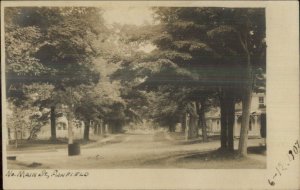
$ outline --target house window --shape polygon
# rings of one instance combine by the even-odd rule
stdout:
[[[265,103],[264,97],[259,97],[259,107],[262,108],[264,107]]]
[[[259,97],[259,104],[264,104],[264,97]]]

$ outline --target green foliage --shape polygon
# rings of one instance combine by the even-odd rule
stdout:
[[[243,72],[243,67],[246,61],[242,44],[246,42],[252,54],[253,59],[252,64],[261,68],[265,68],[265,61],[263,57],[265,50],[264,40],[265,36],[265,30],[264,9],[247,9],[225,8],[196,8],[192,7],[186,8],[170,8],[160,7],[154,9],[156,16],[162,26],[164,32],[160,32],[153,40],[160,50],[167,51],[175,51],[179,53],[184,53],[190,55],[190,59],[180,59],[173,57],[167,56],[167,58],[173,61],[182,67],[189,69],[199,68],[198,71],[203,69],[205,72],[198,72],[200,77],[199,83],[203,78],[210,81],[210,85],[214,87],[219,86],[236,86],[235,82],[240,81],[240,86],[244,84]],[[225,67],[230,68],[227,70],[241,70],[239,71],[227,72]],[[213,70],[215,67],[215,72],[206,72],[208,70]],[[220,80],[215,80],[219,73]],[[227,80],[232,78],[232,73],[235,80]],[[200,76],[205,75],[205,77]]]
[[[45,110],[39,111],[39,107],[32,107],[28,108],[28,107],[15,106],[11,103],[9,106],[9,112],[10,112],[7,116],[7,126],[10,130],[10,132],[14,132],[16,136],[16,132],[18,133],[17,138],[20,139],[20,135],[24,137],[26,136],[28,140],[36,139],[37,135],[37,131],[38,133],[44,125],[48,123],[49,117],[49,111]]]
[[[184,106],[180,105],[180,100],[175,101],[177,100],[173,97],[175,96],[182,95],[182,94],[177,92],[176,95],[167,91],[171,91],[165,87],[163,88],[165,89],[160,89],[160,91],[149,93],[149,99],[150,103],[148,109],[148,118],[149,118],[154,121],[153,122],[157,123],[162,126],[166,126],[173,125],[180,121],[181,115],[184,111],[183,107]],[[183,97],[178,96],[181,98]]]
[[[171,8],[163,7],[153,8],[154,15],[157,21],[155,25],[134,26],[130,25],[114,25],[110,31],[106,27],[102,18],[100,9],[88,7],[25,7],[23,8],[5,8],[5,40],[7,89],[9,100],[18,106],[22,105],[26,107],[35,106],[40,109],[59,104],[66,104],[72,107],[77,118],[85,121],[102,119],[106,122],[119,126],[132,121],[140,122],[142,118],[149,118],[162,125],[176,124],[183,113],[195,111],[194,107],[188,106],[190,101],[202,101],[207,109],[218,104],[217,97],[224,90],[234,90],[236,100],[240,95],[240,90],[247,79],[244,75],[244,67],[246,63],[246,54],[251,55],[251,62],[253,69],[255,91],[263,91],[265,86],[265,30],[264,9],[209,8],[198,8],[194,7],[182,8]],[[32,115],[31,120],[36,123],[34,128],[39,129],[39,118]],[[148,52],[141,50],[148,45],[152,45],[154,50]]]
[[[99,74],[93,71],[93,58],[99,54],[95,48],[95,41],[106,37],[107,31],[103,24],[101,16],[101,10],[96,8],[84,7],[71,8],[45,7],[24,7],[22,8],[5,8],[5,34],[6,38],[5,42],[6,48],[6,72],[8,88],[22,84],[29,84],[33,82],[48,82],[58,86],[72,86],[84,83],[86,84],[96,82],[99,78]]]
[[[85,7],[30,7],[14,8],[10,7],[5,9],[5,31],[6,73],[7,93],[8,101],[24,111],[24,116],[28,117],[28,122],[23,124],[31,127],[30,138],[33,138],[43,124],[44,118],[48,117],[49,113],[40,117],[27,113],[32,107],[42,110],[58,104],[66,104],[72,107],[79,98],[79,93],[72,89],[80,85],[90,85],[99,81],[99,73],[95,68],[95,58],[99,56],[101,52],[97,47],[97,42],[101,41],[107,37],[108,31],[104,24],[102,17],[102,13],[99,8]]]
[[[130,37],[125,38],[128,40],[145,41],[150,40],[158,48],[148,54],[139,57],[138,60],[133,60],[130,64],[126,63],[124,67],[115,74],[123,80],[131,81],[139,81],[134,84],[140,88],[145,89],[156,90],[153,100],[149,105],[153,107],[150,113],[152,113],[151,117],[155,120],[167,123],[174,118],[178,117],[179,105],[187,105],[188,100],[198,100],[204,97],[207,103],[206,108],[219,104],[215,99],[222,90],[230,90],[235,92],[234,96],[238,100],[240,96],[241,89],[248,80],[244,74],[246,59],[244,47],[246,42],[252,58],[251,60],[257,80],[255,89],[261,89],[264,84],[264,79],[263,74],[265,66],[265,44],[264,40],[265,36],[264,9],[258,9],[213,8],[197,8],[193,7],[183,8],[174,8],[158,7],[153,9],[157,20],[158,24],[152,27],[144,27],[137,31],[138,34],[144,32],[141,38],[135,37],[130,27],[127,33]],[[175,93],[180,91],[185,88],[185,93]],[[178,96],[170,96],[169,92]],[[122,74],[123,70],[127,75]],[[162,88],[165,88],[162,93]]]

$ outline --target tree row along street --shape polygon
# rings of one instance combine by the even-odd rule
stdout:
[[[265,9],[251,8],[156,7],[145,7],[144,23],[110,22],[109,9],[98,7],[7,7],[4,12],[5,28],[5,65],[7,108],[5,133],[8,150],[18,154],[16,162],[9,161],[12,167],[28,162],[40,159],[41,165],[47,167],[55,167],[61,160],[65,166],[81,164],[87,167],[83,161],[90,162],[92,166],[107,167],[120,167],[156,165],[155,160],[167,167],[183,167],[187,155],[195,164],[189,167],[205,167],[205,158],[209,157],[221,168],[222,157],[232,163],[241,161],[241,167],[251,166],[261,167],[260,159],[254,159],[252,143],[261,140],[265,142],[255,143],[255,151],[265,156],[266,144],[266,107],[265,103],[266,69]],[[95,158],[88,146],[94,146],[106,164],[100,164]],[[44,147],[46,151],[48,146],[57,151],[43,153],[39,152],[34,153],[35,148]],[[120,137],[116,142],[102,146],[101,140]],[[204,156],[192,156],[200,150],[211,150]],[[67,151],[70,156],[78,154],[78,158],[61,158]],[[169,143],[171,138],[178,143]],[[182,140],[187,145],[179,145]]]

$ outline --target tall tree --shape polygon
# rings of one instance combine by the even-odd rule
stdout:
[[[248,137],[247,135],[250,116],[251,104],[251,100],[253,91],[256,91],[255,86],[257,75],[259,75],[261,69],[265,69],[266,62],[265,57],[266,46],[265,43],[265,9],[225,9],[219,10],[219,14],[215,18],[218,26],[208,32],[208,36],[213,40],[214,46],[221,47],[219,49],[228,55],[232,55],[223,50],[225,48],[231,51],[235,56],[235,60],[241,69],[242,74],[240,87],[242,104],[242,121],[239,145],[239,154],[243,156],[247,156],[247,141]]]
[[[211,90],[219,91],[222,116],[221,147],[233,149],[232,129],[233,125],[232,119],[234,112],[234,103],[240,96],[243,103],[243,121],[239,151],[245,156],[247,133],[247,129],[250,111],[251,95],[253,91],[253,82],[256,68],[265,67],[265,61],[263,57],[265,49],[264,41],[265,35],[265,26],[264,9],[246,9],[224,8],[155,8],[157,17],[164,32],[160,32],[160,35],[156,35],[154,42],[159,49],[158,54],[166,57],[182,67],[190,70],[198,75],[199,79],[198,85],[200,85]]]
[[[194,76],[194,80],[185,80],[183,85],[197,87],[202,89],[202,92],[198,96],[200,97],[202,93],[207,94],[207,92],[219,92],[221,96],[226,89],[232,85],[232,81],[231,78],[237,78],[240,72],[233,72],[237,69],[230,64],[224,64],[224,57],[213,48],[210,43],[210,40],[207,34],[212,28],[217,27],[212,24],[212,17],[215,12],[206,8],[155,8],[155,12],[160,23],[159,27],[161,32],[157,33],[153,38],[153,42],[159,49],[158,51],[154,51],[152,55],[153,59],[165,58],[173,62],[182,68],[192,73]],[[226,133],[222,132],[221,138],[226,140],[221,142],[221,147],[227,148],[227,124],[223,127]],[[227,107],[222,107],[222,109],[227,109]]]
[[[23,84],[32,84],[33,82],[42,83],[49,83],[54,85],[56,89],[64,89],[75,86],[79,84],[87,84],[95,82],[99,79],[99,74],[93,71],[93,60],[99,53],[95,48],[94,41],[104,39],[107,33],[101,15],[101,10],[97,8],[83,7],[60,7],[25,7],[23,8],[5,8],[5,30],[6,62],[6,71],[7,93],[8,97],[18,101],[25,100],[22,91]],[[51,116],[52,125],[52,139],[55,139],[55,126],[53,122],[55,121],[55,116]],[[50,100],[52,109],[54,115],[55,103]]]

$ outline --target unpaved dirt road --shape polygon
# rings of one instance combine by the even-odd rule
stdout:
[[[111,141],[107,141],[107,144],[97,142],[89,145],[81,146],[81,155],[68,157],[67,152],[67,148],[61,149],[55,149],[47,151],[28,151],[9,152],[8,154],[17,156],[17,161],[8,161],[8,169],[32,169],[37,168],[54,169],[87,169],[110,168],[188,168],[192,169],[203,168],[266,168],[266,156],[261,154],[249,154],[248,159],[234,160],[215,160],[197,159],[197,156],[220,147],[220,142],[217,140],[205,143],[180,144],[178,141],[172,140],[166,131],[154,131],[146,134],[138,133],[128,133],[110,136]],[[249,145],[254,146],[259,146],[260,139],[249,140]],[[238,140],[235,144],[237,147]]]

